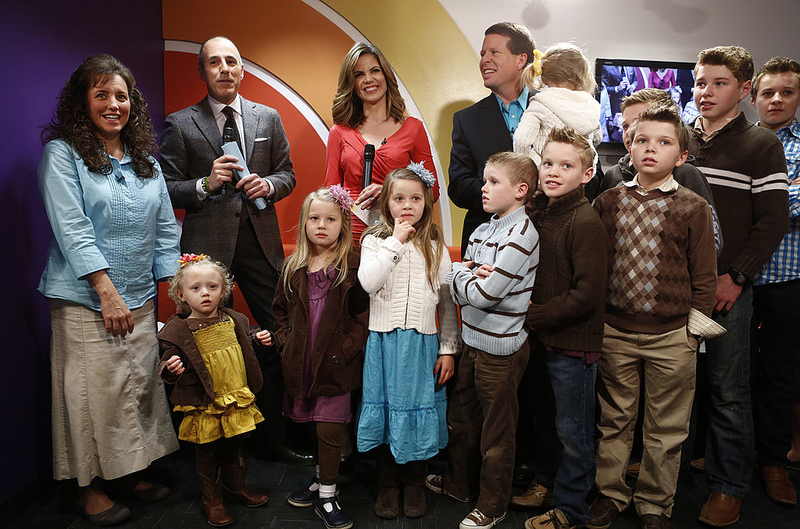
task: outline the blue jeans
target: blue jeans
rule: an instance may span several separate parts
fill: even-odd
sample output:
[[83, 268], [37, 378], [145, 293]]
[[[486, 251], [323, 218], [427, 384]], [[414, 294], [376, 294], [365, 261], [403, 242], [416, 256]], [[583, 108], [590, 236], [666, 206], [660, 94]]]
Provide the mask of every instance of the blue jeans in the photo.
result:
[[587, 524], [589, 517], [587, 497], [594, 483], [596, 470], [594, 444], [595, 400], [595, 382], [597, 371], [597, 362], [587, 365], [584, 358], [570, 356], [559, 352], [547, 351], [547, 365], [555, 398], [556, 414], [556, 431], [562, 447], [562, 453], [555, 479], [553, 492], [556, 506], [562, 510], [572, 524], [582, 527]]
[[754, 462], [754, 435], [750, 389], [750, 338], [753, 313], [753, 287], [746, 286], [727, 316], [718, 316], [714, 319], [728, 330], [726, 335], [706, 341], [710, 403], [705, 458], [705, 474], [709, 490], [742, 499], [749, 491]]

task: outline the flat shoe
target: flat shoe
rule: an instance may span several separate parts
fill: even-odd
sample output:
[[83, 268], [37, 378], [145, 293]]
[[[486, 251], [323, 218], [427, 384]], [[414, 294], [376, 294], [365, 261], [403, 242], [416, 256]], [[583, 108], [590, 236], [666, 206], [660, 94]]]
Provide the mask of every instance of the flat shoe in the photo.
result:
[[130, 491], [131, 495], [140, 501], [149, 502], [155, 502], [160, 501], [168, 497], [170, 492], [168, 487], [157, 483], [151, 483], [152, 486], [147, 488], [138, 490], [134, 489]]
[[89, 514], [83, 507], [79, 507], [79, 510], [84, 517], [92, 524], [98, 526], [112, 526], [120, 523], [126, 520], [130, 515], [130, 510], [125, 506], [119, 503], [115, 503], [113, 506], [106, 510], [95, 514]]

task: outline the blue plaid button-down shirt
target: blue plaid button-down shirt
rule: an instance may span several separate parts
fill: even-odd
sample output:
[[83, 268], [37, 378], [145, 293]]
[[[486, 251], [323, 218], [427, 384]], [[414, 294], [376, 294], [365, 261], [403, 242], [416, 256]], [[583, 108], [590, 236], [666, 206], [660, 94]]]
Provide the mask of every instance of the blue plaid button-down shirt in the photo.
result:
[[776, 131], [776, 135], [783, 145], [785, 151], [789, 184], [789, 214], [790, 218], [788, 231], [775, 252], [761, 269], [754, 280], [755, 285], [786, 282], [800, 278], [800, 184], [791, 185], [795, 179], [800, 178], [800, 123], [796, 117], [790, 124]]

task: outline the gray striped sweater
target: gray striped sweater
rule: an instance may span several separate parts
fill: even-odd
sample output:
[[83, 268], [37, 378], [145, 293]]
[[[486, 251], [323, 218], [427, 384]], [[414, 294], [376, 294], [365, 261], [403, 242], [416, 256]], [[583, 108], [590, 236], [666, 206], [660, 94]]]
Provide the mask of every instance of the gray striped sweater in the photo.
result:
[[463, 261], [475, 261], [473, 269], [487, 263], [495, 268], [488, 278], [478, 278], [462, 263], [454, 263], [452, 271], [446, 276], [454, 302], [462, 307], [462, 339], [468, 345], [494, 355], [506, 356], [515, 353], [529, 336], [524, 324], [539, 258], [539, 240], [537, 231], [525, 212], [525, 208], [521, 207], [502, 218], [495, 216], [477, 228], [470, 237]]

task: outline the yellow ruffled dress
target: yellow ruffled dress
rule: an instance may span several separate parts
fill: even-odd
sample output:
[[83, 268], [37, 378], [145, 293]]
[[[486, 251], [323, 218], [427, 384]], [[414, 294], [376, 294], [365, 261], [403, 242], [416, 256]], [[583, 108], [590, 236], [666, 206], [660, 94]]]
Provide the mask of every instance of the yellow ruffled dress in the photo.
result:
[[215, 441], [223, 437], [228, 438], [254, 430], [256, 424], [265, 420], [255, 403], [255, 397], [247, 384], [247, 376], [241, 347], [237, 340], [234, 321], [227, 316], [223, 321], [192, 331], [196, 343], [211, 378], [214, 390], [214, 400], [212, 404], [205, 406], [177, 405], [174, 409], [186, 413], [180, 425], [178, 435], [179, 439], [199, 444]]

